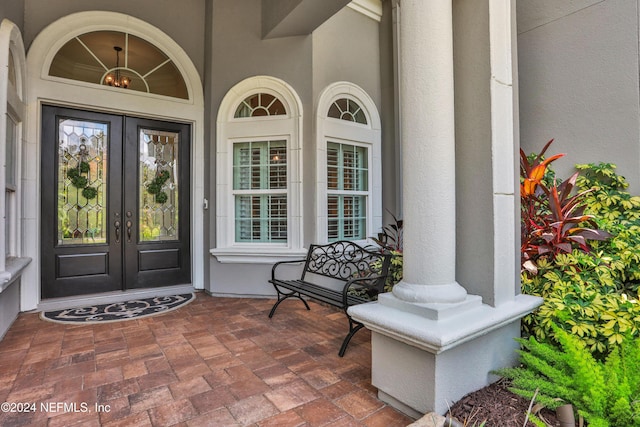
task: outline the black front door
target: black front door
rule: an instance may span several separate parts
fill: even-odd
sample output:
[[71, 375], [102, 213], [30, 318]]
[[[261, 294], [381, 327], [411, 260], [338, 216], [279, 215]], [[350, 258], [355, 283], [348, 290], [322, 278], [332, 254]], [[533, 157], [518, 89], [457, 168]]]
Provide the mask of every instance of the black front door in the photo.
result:
[[41, 268], [42, 298], [49, 298], [190, 283], [190, 126], [182, 124], [48, 106], [44, 106], [42, 113], [42, 264]]

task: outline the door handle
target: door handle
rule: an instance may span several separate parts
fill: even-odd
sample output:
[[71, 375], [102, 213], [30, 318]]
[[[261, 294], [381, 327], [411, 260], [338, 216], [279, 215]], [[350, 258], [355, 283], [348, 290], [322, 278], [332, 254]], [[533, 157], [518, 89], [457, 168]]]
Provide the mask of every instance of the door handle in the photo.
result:
[[115, 232], [115, 240], [118, 245], [120, 242], [120, 222], [121, 221], [117, 220], [114, 222]]
[[132, 229], [131, 231], [132, 226], [132, 222], [131, 220], [127, 220], [126, 224], [127, 228], [127, 242], [130, 243], [131, 243], [131, 239]]

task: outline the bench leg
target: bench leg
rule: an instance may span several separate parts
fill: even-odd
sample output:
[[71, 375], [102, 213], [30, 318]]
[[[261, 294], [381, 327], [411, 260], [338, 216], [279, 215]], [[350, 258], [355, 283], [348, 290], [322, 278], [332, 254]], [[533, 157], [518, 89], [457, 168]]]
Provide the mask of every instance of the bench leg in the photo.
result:
[[311, 310], [307, 302], [300, 295], [300, 294], [292, 291], [291, 293], [285, 293], [281, 292], [276, 286], [276, 290], [278, 294], [278, 299], [272, 308], [268, 317], [271, 318], [274, 314], [276, 310], [280, 303], [287, 299], [291, 297], [295, 297], [301, 300], [304, 304], [307, 310]]
[[341, 348], [339, 352], [339, 357], [343, 357], [347, 347], [351, 339], [355, 333], [361, 329], [364, 325], [358, 322], [353, 321], [349, 316], [349, 328], [350, 330], [343, 342]]

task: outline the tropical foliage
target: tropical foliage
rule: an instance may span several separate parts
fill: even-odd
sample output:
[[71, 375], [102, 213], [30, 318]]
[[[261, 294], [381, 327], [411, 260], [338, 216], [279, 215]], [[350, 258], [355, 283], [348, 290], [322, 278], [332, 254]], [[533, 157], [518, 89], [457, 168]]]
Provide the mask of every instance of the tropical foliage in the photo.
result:
[[391, 252], [392, 256], [389, 272], [385, 285], [385, 292], [391, 292], [394, 285], [398, 283], [403, 278], [403, 220], [398, 218], [390, 212], [393, 222], [384, 226], [377, 237], [371, 237], [382, 249]]
[[585, 197], [592, 190], [586, 190], [572, 195], [578, 176], [578, 172], [559, 184], [555, 178], [549, 183], [544, 179], [547, 169], [552, 162], [564, 156], [564, 154], [557, 154], [544, 159], [544, 154], [554, 140], [550, 140], [537, 155], [529, 157], [520, 149], [521, 189], [521, 256], [523, 268], [535, 271], [537, 259], [541, 257], [553, 258], [562, 253], [571, 253], [574, 247], [586, 252], [590, 251], [589, 240], [603, 240], [609, 237], [608, 233], [598, 229], [593, 215], [585, 214]]
[[611, 237], [603, 241], [591, 240], [587, 251], [579, 245], [569, 253], [548, 254], [536, 258], [536, 271], [523, 269], [521, 280], [523, 293], [545, 297], [544, 303], [538, 310], [523, 319], [523, 327], [525, 335], [533, 335], [539, 340], [551, 340], [554, 335], [551, 325], [555, 323], [564, 330], [577, 336], [597, 358], [603, 359], [622, 342], [626, 335], [640, 337], [640, 305], [638, 301], [638, 291], [640, 279], [640, 199], [625, 192], [628, 185], [624, 178], [615, 173], [615, 166], [607, 163], [596, 164], [576, 165], [581, 174], [575, 178], [575, 183], [584, 204], [584, 215], [588, 215], [597, 226]]

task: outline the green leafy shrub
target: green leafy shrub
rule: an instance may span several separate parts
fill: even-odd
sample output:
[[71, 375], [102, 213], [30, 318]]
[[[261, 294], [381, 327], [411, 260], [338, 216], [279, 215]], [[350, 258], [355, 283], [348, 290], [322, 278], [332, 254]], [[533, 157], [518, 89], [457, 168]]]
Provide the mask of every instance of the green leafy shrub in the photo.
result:
[[640, 325], [640, 305], [637, 300], [637, 293], [630, 294], [619, 291], [620, 282], [605, 260], [600, 256], [594, 256], [577, 251], [570, 254], [558, 255], [553, 262], [538, 260], [538, 275], [523, 273], [521, 279], [523, 293], [544, 297], [543, 305], [524, 318], [522, 323], [524, 335], [532, 335], [541, 340], [552, 340], [554, 335], [551, 325], [556, 323], [564, 330], [573, 334], [585, 344], [596, 357], [603, 358], [621, 343], [625, 335], [638, 336]]
[[506, 368], [494, 372], [513, 381], [511, 391], [530, 399], [538, 389], [537, 401], [552, 409], [570, 402], [588, 423], [590, 427], [640, 427], [640, 403], [637, 399], [640, 394], [640, 341], [625, 337], [618, 347], [612, 351], [604, 362], [595, 359], [580, 339], [554, 326], [554, 330], [560, 347], [546, 342], [539, 342], [533, 337], [518, 340], [524, 349], [520, 351], [522, 366], [515, 368]]
[[580, 164], [575, 166], [581, 173], [576, 182], [577, 186], [582, 190], [591, 190], [585, 197], [588, 212], [596, 217], [602, 225], [628, 224], [640, 220], [640, 197], [630, 195], [626, 190], [629, 186], [624, 177], [616, 173], [614, 163]]
[[385, 287], [384, 288], [385, 292], [391, 292], [394, 285], [401, 281], [403, 277], [403, 257], [402, 252], [395, 251], [391, 251], [392, 255], [391, 262], [389, 268], [389, 274], [385, 283]]
[[640, 282], [640, 197], [631, 195], [626, 191], [628, 184], [624, 177], [616, 174], [615, 170], [616, 166], [609, 163], [575, 165], [583, 173], [577, 183], [580, 188], [591, 188], [592, 190], [586, 199], [588, 212], [596, 217], [600, 227], [610, 232], [614, 237], [606, 242], [598, 242], [594, 245], [594, 249], [603, 253], [622, 285], [621, 291], [631, 291], [637, 294], [638, 286]]
[[554, 335], [551, 324], [555, 323], [561, 328], [579, 338], [601, 360], [621, 343], [625, 335], [640, 336], [640, 305], [638, 301], [638, 291], [640, 280], [640, 198], [631, 196], [625, 191], [628, 186], [624, 178], [615, 173], [615, 166], [608, 163], [577, 165], [582, 174], [575, 180], [580, 192], [591, 191], [584, 193], [585, 214], [592, 215], [599, 228], [607, 231], [612, 237], [604, 241], [592, 241], [589, 254], [575, 249], [570, 253], [537, 259], [537, 275], [524, 270], [521, 276], [522, 292], [543, 297], [545, 301], [540, 308], [523, 319], [523, 332], [540, 340], [552, 340]]

